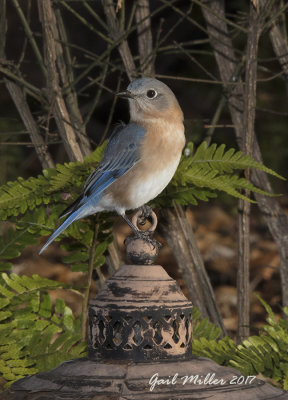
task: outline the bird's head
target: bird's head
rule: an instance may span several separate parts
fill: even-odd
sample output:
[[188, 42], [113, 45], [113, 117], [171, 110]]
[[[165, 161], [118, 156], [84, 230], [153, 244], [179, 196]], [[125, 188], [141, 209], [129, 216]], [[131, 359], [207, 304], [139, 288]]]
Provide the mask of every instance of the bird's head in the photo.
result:
[[155, 119], [162, 118], [171, 120], [170, 118], [183, 120], [183, 115], [178, 102], [174, 94], [168, 86], [161, 81], [151, 78], [139, 78], [130, 83], [125, 91], [117, 93], [118, 96], [129, 100], [130, 113], [131, 121], [138, 121], [142, 119]]

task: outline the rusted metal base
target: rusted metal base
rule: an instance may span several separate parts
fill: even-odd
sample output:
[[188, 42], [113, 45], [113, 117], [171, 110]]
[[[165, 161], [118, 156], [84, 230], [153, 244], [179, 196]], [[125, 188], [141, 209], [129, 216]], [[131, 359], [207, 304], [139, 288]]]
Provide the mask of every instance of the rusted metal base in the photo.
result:
[[87, 359], [78, 359], [63, 363], [54, 370], [45, 373], [41, 373], [18, 381], [7, 391], [0, 394], [0, 400], [93, 400], [150, 400], [154, 399], [169, 400], [195, 399], [224, 400], [252, 400], [263, 399], [288, 400], [288, 392], [276, 388], [260, 380], [251, 377], [247, 379], [243, 377], [239, 371], [227, 367], [223, 367], [208, 359], [195, 357], [185, 361], [171, 361], [147, 363], [116, 363], [98, 362]]
[[105, 282], [97, 296], [89, 304], [89, 358], [96, 361], [100, 359], [113, 360], [128, 360], [136, 362], [172, 359], [186, 359], [190, 357], [192, 350], [192, 304], [185, 297], [176, 283], [165, 271], [160, 265], [123, 265], [110, 279]]

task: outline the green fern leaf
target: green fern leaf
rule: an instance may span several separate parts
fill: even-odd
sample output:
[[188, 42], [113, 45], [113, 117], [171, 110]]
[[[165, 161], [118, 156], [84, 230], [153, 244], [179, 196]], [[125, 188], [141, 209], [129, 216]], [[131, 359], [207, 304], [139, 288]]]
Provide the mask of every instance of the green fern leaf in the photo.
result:
[[71, 358], [85, 356], [86, 343], [81, 342], [81, 321], [75, 319], [70, 308], [66, 306], [63, 300], [56, 300], [55, 309], [47, 290], [64, 286], [59, 283], [37, 276], [32, 277], [2, 274], [0, 278], [0, 333], [1, 337], [0, 346], [0, 376], [10, 384], [21, 377], [56, 367], [60, 363]]
[[[195, 154], [183, 160], [186, 169], [193, 165], [197, 165], [206, 169], [216, 170], [220, 173], [233, 173], [234, 170], [241, 170], [249, 168], [254, 168], [263, 171], [280, 179], [286, 179], [269, 168], [258, 162], [248, 155], [244, 155], [241, 151], [237, 151], [232, 148], [226, 151], [225, 150], [227, 145], [223, 144], [217, 147], [217, 145], [213, 144], [208, 147], [206, 142], [204, 141], [196, 150]], [[193, 150], [190, 146], [190, 151]]]
[[[173, 193], [174, 200], [182, 204], [188, 204], [189, 199], [191, 204], [197, 204], [197, 199], [206, 201], [216, 189], [218, 191], [223, 191], [232, 196], [254, 202], [243, 195], [242, 191], [246, 189], [256, 193], [272, 196], [272, 194], [264, 191], [256, 187], [245, 179], [235, 175], [235, 172], [241, 170], [248, 168], [256, 168], [279, 178], [285, 179], [275, 172], [256, 161], [251, 157], [233, 149], [226, 150], [225, 145], [217, 146], [215, 143], [208, 147], [205, 141], [193, 152], [194, 145], [190, 143], [187, 145], [191, 155], [187, 157], [183, 156], [172, 181], [168, 187], [168, 192]], [[163, 194], [162, 201], [162, 205], [165, 204], [165, 198]], [[173, 192], [173, 187], [178, 189]]]
[[106, 143], [104, 143], [86, 158], [82, 164], [78, 162], [61, 165], [57, 165], [56, 169], [47, 169], [43, 171], [43, 175], [39, 175], [37, 178], [32, 177], [25, 180], [21, 177], [14, 181], [0, 187], [0, 220], [5, 220], [10, 216], [15, 216], [26, 213], [27, 209], [32, 210], [37, 206], [59, 200], [59, 191], [72, 188], [83, 185], [84, 181], [88, 174], [99, 162], [102, 156]]

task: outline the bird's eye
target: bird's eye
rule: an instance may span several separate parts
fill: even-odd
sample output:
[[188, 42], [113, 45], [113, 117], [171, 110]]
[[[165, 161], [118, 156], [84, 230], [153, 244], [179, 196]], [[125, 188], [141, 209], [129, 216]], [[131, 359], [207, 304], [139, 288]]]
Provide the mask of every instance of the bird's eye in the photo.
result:
[[147, 91], [147, 94], [146, 92], [147, 97], [151, 99], [156, 97], [157, 96], [157, 92], [153, 89], [151, 89]]

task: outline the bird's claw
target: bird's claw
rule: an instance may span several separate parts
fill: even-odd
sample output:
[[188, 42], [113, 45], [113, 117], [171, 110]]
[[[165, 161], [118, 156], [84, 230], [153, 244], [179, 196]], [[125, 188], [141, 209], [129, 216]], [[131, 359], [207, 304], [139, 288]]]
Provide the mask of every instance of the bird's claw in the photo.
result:
[[138, 231], [137, 234], [138, 238], [139, 238], [152, 245], [154, 250], [155, 246], [156, 248], [157, 246], [159, 250], [162, 246], [162, 244], [157, 240], [151, 237], [151, 235], [152, 233], [148, 231]]
[[152, 217], [152, 210], [148, 205], [144, 205], [140, 207], [141, 213], [137, 220], [138, 224], [143, 226], [144, 224], [145, 226], [146, 220], [147, 220]]

